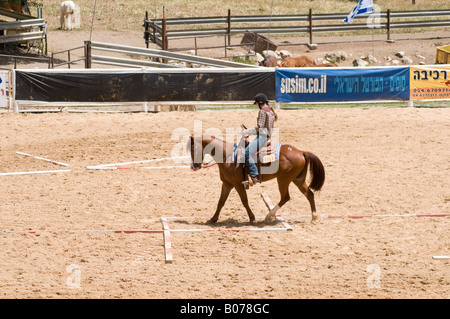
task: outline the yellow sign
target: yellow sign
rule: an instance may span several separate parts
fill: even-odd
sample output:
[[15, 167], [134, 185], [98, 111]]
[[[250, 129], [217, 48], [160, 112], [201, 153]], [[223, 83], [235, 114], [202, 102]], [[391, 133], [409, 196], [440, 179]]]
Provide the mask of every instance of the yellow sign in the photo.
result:
[[413, 100], [438, 99], [450, 99], [450, 65], [444, 66], [410, 66], [410, 99]]

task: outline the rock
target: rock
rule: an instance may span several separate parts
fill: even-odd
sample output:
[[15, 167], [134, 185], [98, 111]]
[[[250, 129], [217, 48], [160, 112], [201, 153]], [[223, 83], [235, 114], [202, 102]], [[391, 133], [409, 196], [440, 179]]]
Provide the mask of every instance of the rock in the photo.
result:
[[385, 59], [387, 62], [391, 62], [392, 61], [392, 57], [388, 56], [386, 56]]
[[415, 56], [420, 59], [424, 60], [426, 58], [424, 56], [418, 53], [415, 55]]
[[247, 58], [250, 62], [257, 63], [258, 63], [264, 60], [264, 58], [261, 54], [254, 51], [249, 51], [247, 57]]
[[335, 62], [337, 60], [337, 56], [336, 53], [326, 53], [325, 58], [327, 61], [331, 61]]
[[316, 44], [307, 44], [307, 45], [310, 50], [314, 50], [317, 49], [318, 45]]
[[369, 55], [363, 60], [365, 60], [370, 63], [375, 63], [379, 61], [372, 55]]
[[403, 51], [399, 51], [394, 55], [400, 58], [403, 58], [405, 56], [405, 52]]
[[335, 63], [335, 62], [339, 63], [346, 60], [348, 58], [348, 54], [344, 51], [340, 51], [336, 52], [326, 53], [325, 58], [327, 61]]
[[338, 52], [338, 56], [339, 56], [341, 61], [345, 61], [348, 57], [348, 56], [347, 52], [343, 51], [338, 51], [337, 54]]
[[394, 59], [390, 62], [394, 65], [399, 65], [400, 63], [398, 60]]
[[260, 53], [256, 53], [255, 58], [256, 62], [258, 62], [258, 63], [264, 60], [264, 58]]
[[421, 62], [420, 60], [419, 65], [425, 65], [426, 63], [422, 61]]
[[262, 56], [266, 57], [269, 56], [274, 56], [275, 58], [279, 59], [278, 55], [275, 51], [269, 50], [265, 50], [263, 51], [262, 52]]
[[353, 60], [353, 66], [358, 67], [364, 67], [368, 65], [369, 64], [368, 62], [363, 60], [364, 59], [357, 59]]
[[284, 59], [288, 57], [292, 57], [292, 53], [286, 50], [282, 50], [280, 51], [279, 52], [279, 56], [282, 58], [280, 59]]
[[413, 60], [409, 57], [408, 56], [404, 56], [401, 61], [403, 61], [401, 62], [405, 65], [409, 65], [413, 64]]

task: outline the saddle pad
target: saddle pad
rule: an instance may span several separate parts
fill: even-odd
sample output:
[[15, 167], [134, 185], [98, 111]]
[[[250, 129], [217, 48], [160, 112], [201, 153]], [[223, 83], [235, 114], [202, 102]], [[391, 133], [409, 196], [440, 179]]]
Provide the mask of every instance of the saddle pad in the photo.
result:
[[[283, 144], [278, 143], [276, 147], [275, 154], [275, 161], [278, 161], [279, 159], [280, 149], [282, 145]], [[236, 158], [236, 152], [239, 145], [239, 143], [235, 143], [234, 145], [232, 157], [232, 161], [234, 162]]]

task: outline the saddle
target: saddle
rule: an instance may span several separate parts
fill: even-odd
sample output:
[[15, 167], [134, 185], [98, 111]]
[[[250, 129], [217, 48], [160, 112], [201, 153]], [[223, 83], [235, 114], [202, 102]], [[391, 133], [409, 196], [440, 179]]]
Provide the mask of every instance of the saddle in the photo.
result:
[[[261, 166], [268, 165], [276, 160], [276, 155], [277, 145], [271, 145], [271, 138], [257, 151], [256, 156], [257, 160], [255, 164], [256, 164], [258, 169], [259, 175], [259, 180], [262, 180]], [[253, 186], [253, 182], [248, 172], [248, 165], [244, 161], [242, 166], [243, 172], [243, 180], [242, 182], [247, 190], [251, 186]], [[244, 146], [244, 152], [249, 143], [248, 137], [242, 137], [245, 139]]]

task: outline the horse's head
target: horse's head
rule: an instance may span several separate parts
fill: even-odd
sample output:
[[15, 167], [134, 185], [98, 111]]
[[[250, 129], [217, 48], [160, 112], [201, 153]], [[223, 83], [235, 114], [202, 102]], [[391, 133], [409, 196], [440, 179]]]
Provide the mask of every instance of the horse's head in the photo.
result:
[[197, 170], [201, 169], [203, 161], [203, 149], [201, 141], [196, 140], [193, 136], [190, 136], [187, 147], [190, 152], [191, 156], [191, 164], [190, 166], [193, 171], [197, 171]]

